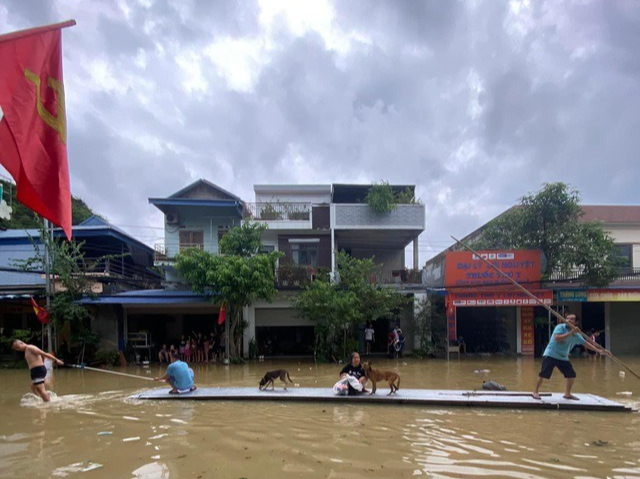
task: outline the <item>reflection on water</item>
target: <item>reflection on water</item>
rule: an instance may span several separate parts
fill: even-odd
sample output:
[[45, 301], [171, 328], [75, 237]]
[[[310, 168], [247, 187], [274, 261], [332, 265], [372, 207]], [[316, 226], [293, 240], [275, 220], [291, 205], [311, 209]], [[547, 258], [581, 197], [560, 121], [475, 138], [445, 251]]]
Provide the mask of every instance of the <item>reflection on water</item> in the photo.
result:
[[[79, 370], [57, 371], [56, 394], [47, 405], [31, 395], [27, 371], [0, 371], [2, 420], [0, 424], [0, 477], [46, 478], [56, 476], [103, 478], [137, 478], [219, 477], [224, 478], [307, 477], [358, 478], [366, 476], [400, 478], [417, 476], [442, 478], [497, 477], [524, 479], [551, 478], [640, 478], [640, 414], [423, 407], [394, 405], [351, 405], [263, 402], [148, 402], [129, 398], [149, 385], [147, 381]], [[378, 367], [398, 370], [405, 388], [480, 389], [483, 380], [494, 380], [512, 390], [531, 390], [541, 363], [530, 359], [465, 358], [451, 362], [404, 359], [399, 361], [374, 360]], [[300, 387], [332, 387], [340, 367], [293, 360], [226, 367], [216, 365], [195, 367], [198, 386], [256, 386], [267, 369], [286, 368]], [[613, 361], [574, 360], [578, 376], [574, 392], [589, 392], [640, 407], [640, 381], [631, 375], [620, 375], [620, 368]], [[556, 373], [544, 391], [562, 391], [563, 379]], [[640, 358], [624, 358], [635, 371], [640, 369]], [[127, 373], [148, 376], [147, 370], [128, 368]], [[152, 367], [150, 373], [160, 375], [160, 367]]]

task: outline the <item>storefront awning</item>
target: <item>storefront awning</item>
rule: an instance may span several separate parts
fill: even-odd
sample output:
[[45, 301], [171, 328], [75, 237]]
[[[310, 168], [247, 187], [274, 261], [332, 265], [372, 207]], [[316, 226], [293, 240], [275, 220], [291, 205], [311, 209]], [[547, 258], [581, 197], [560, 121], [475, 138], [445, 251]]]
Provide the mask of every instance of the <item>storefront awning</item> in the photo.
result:
[[187, 290], [180, 291], [170, 290], [142, 290], [122, 293], [115, 295], [101, 295], [94, 298], [86, 297], [78, 301], [78, 304], [87, 305], [161, 305], [184, 304], [206, 304], [211, 302], [211, 295], [199, 294], [193, 291]]

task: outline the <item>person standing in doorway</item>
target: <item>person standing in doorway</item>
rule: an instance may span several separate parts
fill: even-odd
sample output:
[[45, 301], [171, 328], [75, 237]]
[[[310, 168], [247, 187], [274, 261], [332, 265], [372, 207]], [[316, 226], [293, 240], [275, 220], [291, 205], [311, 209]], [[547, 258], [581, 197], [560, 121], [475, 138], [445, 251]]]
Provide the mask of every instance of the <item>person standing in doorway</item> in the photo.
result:
[[575, 314], [568, 314], [566, 317], [566, 323], [561, 323], [556, 326], [552, 334], [551, 339], [543, 354], [543, 358], [541, 370], [534, 391], [532, 395], [534, 399], [540, 399], [539, 390], [544, 380], [550, 378], [555, 367], [557, 367], [564, 376], [566, 380], [565, 392], [563, 396], [565, 399], [578, 400], [571, 392], [576, 376], [576, 374], [569, 360], [569, 354], [575, 345], [581, 345], [600, 354], [607, 355], [611, 355], [608, 351], [586, 341], [581, 334], [579, 329], [575, 326], [576, 320]]
[[365, 335], [366, 353], [366, 354], [370, 354], [371, 353], [371, 349], [374, 339], [374, 330], [371, 323], [368, 323], [367, 326], [364, 331]]

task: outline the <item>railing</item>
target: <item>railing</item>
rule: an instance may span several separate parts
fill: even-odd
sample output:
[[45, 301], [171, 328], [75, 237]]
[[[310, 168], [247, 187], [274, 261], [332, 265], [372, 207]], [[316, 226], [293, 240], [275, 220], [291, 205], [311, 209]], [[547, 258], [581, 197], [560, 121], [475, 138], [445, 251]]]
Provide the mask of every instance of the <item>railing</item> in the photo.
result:
[[384, 215], [378, 215], [366, 204], [332, 204], [335, 212], [335, 224], [337, 229], [399, 229], [424, 230], [426, 222], [424, 205], [418, 204], [400, 204], [392, 211]]
[[262, 221], [309, 221], [311, 218], [311, 203], [266, 202], [258, 203], [246, 203], [245, 205], [250, 217], [255, 220]]
[[[572, 269], [556, 271], [552, 272], [544, 281], [549, 282], [559, 282], [574, 281], [579, 282], [583, 280], [586, 274], [582, 268], [572, 268]], [[627, 282], [631, 282], [635, 281], [640, 282], [640, 268], [626, 267], [621, 267], [612, 281]]]
[[278, 287], [287, 288], [294, 288], [303, 287], [307, 285], [317, 277], [318, 272], [314, 267], [303, 265], [281, 264], [276, 271], [276, 283]]
[[373, 284], [417, 284], [421, 285], [423, 281], [422, 269], [402, 269], [404, 270], [379, 271], [371, 274], [369, 280]]

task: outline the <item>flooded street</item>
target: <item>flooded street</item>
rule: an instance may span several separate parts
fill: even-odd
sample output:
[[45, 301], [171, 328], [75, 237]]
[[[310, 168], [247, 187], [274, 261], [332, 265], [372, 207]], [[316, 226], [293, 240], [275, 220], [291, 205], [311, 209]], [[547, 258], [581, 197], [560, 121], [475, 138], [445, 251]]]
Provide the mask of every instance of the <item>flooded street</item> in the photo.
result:
[[[48, 478], [53, 477], [121, 478], [359, 478], [367, 476], [385, 478], [431, 477], [588, 478], [640, 478], [640, 417], [639, 413], [538, 411], [498, 409], [438, 408], [391, 405], [349, 405], [263, 402], [137, 401], [128, 396], [157, 385], [151, 382], [85, 370], [56, 371], [56, 399], [47, 405], [25, 396], [29, 388], [28, 371], [0, 371], [2, 419], [0, 426], [0, 477]], [[402, 388], [479, 389], [483, 380], [493, 379], [511, 390], [532, 390], [540, 365], [540, 360], [473, 357], [450, 361], [405, 359], [397, 361], [376, 359], [376, 367], [395, 369], [402, 375]], [[244, 366], [195, 366], [197, 386], [256, 386], [267, 369], [286, 368], [300, 387], [331, 387], [337, 378], [339, 366], [292, 360], [248, 364]], [[639, 408], [640, 381], [610, 360], [592, 361], [585, 358], [572, 360], [578, 375], [574, 392], [597, 394]], [[150, 369], [130, 368], [121, 371], [151, 378], [165, 370], [153, 365]], [[542, 391], [562, 391], [563, 379], [557, 371]], [[622, 358], [633, 370], [640, 370], [640, 358]], [[83, 466], [94, 470], [79, 472]]]

